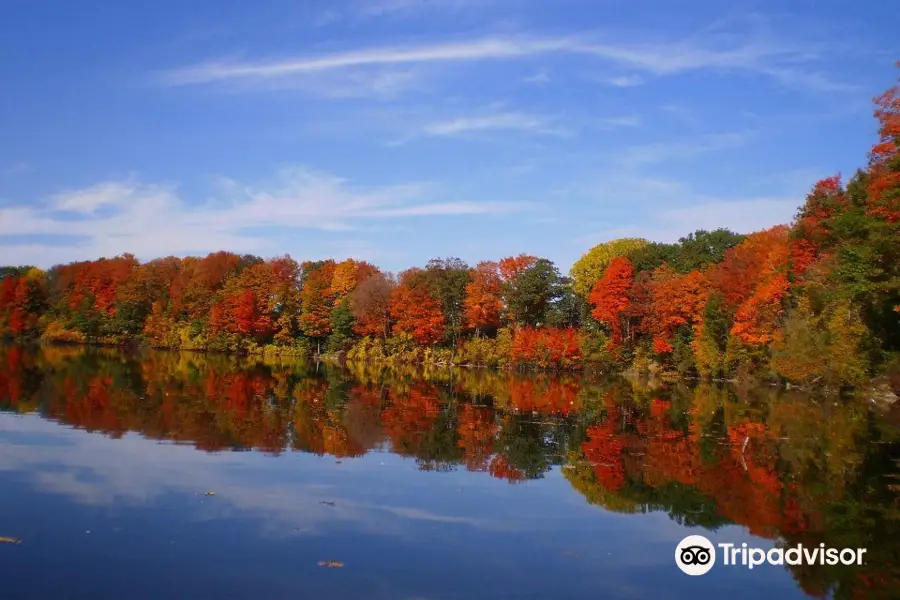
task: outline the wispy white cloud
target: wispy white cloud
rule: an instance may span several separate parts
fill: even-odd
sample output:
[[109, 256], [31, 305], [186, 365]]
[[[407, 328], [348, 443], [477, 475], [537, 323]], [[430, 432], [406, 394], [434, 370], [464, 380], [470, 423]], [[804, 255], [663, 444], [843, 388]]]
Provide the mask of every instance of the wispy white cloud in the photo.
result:
[[537, 85], [545, 85], [550, 83], [551, 79], [548, 70], [543, 68], [538, 70], [534, 73], [524, 78], [522, 82]]
[[[604, 61], [653, 75], [669, 75], [701, 69], [746, 71], [772, 77], [783, 84], [791, 79], [790, 74], [806, 75], [806, 84], [831, 91], [841, 86], [821, 75], [811, 75], [802, 70], [800, 65], [813, 59], [813, 55], [798, 47], [753, 39], [729, 38], [724, 43], [718, 38], [712, 42], [693, 38], [677, 41], [647, 42], [599, 42], [584, 36], [550, 37], [496, 36], [451, 42], [401, 46], [385, 46], [267, 61], [251, 61], [219, 60], [174, 69], [157, 74], [157, 81], [166, 85], [186, 85], [245, 80], [255, 81], [352, 68], [403, 65], [513, 60], [549, 54], [579, 55]], [[639, 73], [634, 73], [630, 79], [612, 78], [619, 84], [634, 84]]]
[[159, 74], [159, 82], [171, 85], [201, 84], [233, 79], [282, 77], [299, 73], [320, 72], [351, 67], [385, 65], [506, 59], [564, 50], [571, 44], [564, 39], [486, 38], [484, 39], [441, 44], [398, 47], [382, 47], [276, 61], [258, 62], [214, 61], [168, 71]]
[[279, 77], [247, 78], [233, 79], [211, 82], [232, 92], [274, 92], [297, 91], [310, 96], [328, 100], [346, 99], [390, 100], [409, 92], [425, 89], [429, 78], [419, 65], [394, 65], [387, 64], [362, 67], [352, 67], [314, 72], [300, 72]]
[[[121, 203], [124, 198], [134, 197], [138, 192], [138, 183], [131, 181], [113, 181], [100, 183], [80, 190], [57, 194], [51, 198], [51, 208], [58, 211], [67, 211], [85, 214], [92, 214], [101, 208], [115, 206]], [[160, 189], [159, 193], [168, 193], [164, 190]]]
[[793, 67], [763, 67], [760, 72], [775, 79], [785, 87], [823, 92], [850, 92], [860, 90], [859, 86], [848, 82], [834, 80], [825, 73], [812, 71], [807, 71]]
[[643, 121], [639, 115], [620, 115], [622, 116], [606, 117], [597, 118], [597, 122], [601, 128], [635, 127], [641, 125]]
[[641, 85], [645, 83], [644, 78], [639, 75], [632, 74], [630, 75], [623, 75], [610, 77], [601, 79], [602, 82], [615, 87], [632, 87]]
[[423, 79], [415, 68], [379, 68], [377, 69], [346, 69], [315, 78], [301, 77], [278, 82], [266, 82], [270, 85], [301, 90], [317, 96], [331, 99], [354, 98], [377, 99], [392, 99], [401, 94], [421, 87]]
[[518, 112], [506, 112], [486, 115], [468, 116], [432, 123], [424, 127], [423, 134], [430, 136], [454, 136], [468, 133], [494, 130], [517, 131], [528, 132], [547, 135], [565, 135], [567, 131], [554, 123], [555, 119], [548, 117]]
[[[291, 230], [347, 231], [393, 219], [478, 215], [515, 212], [528, 209], [528, 205], [514, 202], [436, 201], [423, 199], [435, 192], [432, 185], [417, 183], [370, 188], [356, 187], [341, 178], [301, 168], [284, 168], [274, 180], [261, 186], [250, 186], [226, 179], [220, 182], [220, 191], [213, 199], [201, 204], [185, 202], [175, 185], [142, 183], [135, 179], [103, 182], [93, 186], [55, 195], [43, 204], [22, 204], [0, 209], [0, 246], [5, 262], [37, 264], [43, 266], [58, 262], [131, 252], [143, 258], [226, 249], [240, 252], [279, 253], [284, 251], [272, 237], [271, 230]], [[30, 236], [67, 236], [81, 241], [63, 246], [21, 240]], [[15, 236], [16, 242], [5, 244], [2, 236]]]

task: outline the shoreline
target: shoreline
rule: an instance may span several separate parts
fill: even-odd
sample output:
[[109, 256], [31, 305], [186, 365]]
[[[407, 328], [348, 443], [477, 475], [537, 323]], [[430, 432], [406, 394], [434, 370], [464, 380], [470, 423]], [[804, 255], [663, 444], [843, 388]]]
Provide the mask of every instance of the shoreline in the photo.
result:
[[[887, 374], [883, 373], [872, 376], [864, 385], [855, 387], [813, 386], [802, 385], [785, 380], [780, 381], [753, 376], [739, 377], [706, 377], [648, 368], [637, 370], [631, 365], [623, 369], [603, 369], [599, 363], [581, 361], [578, 365], [567, 368], [517, 364], [494, 365], [479, 363], [417, 360], [413, 361], [397, 359], [393, 357], [357, 359], [347, 359], [347, 352], [318, 354], [301, 348], [268, 344], [249, 349], [229, 350], [193, 347], [155, 346], [143, 340], [110, 341], [100, 340], [83, 341], [49, 340], [38, 337], [20, 338], [3, 337], [2, 342], [6, 344], [27, 344], [79, 348], [104, 348], [134, 351], [186, 352], [204, 355], [215, 355], [246, 358], [264, 357], [330, 364], [345, 368], [349, 365], [366, 365], [387, 368], [408, 367], [494, 371], [498, 373], [540, 373], [562, 375], [583, 375], [618, 376], [631, 381], [657, 381], [664, 384], [680, 381], [712, 383], [718, 385], [762, 385], [811, 394], [831, 397], [845, 395], [856, 397], [863, 395], [871, 403], [886, 406], [892, 405], [900, 399], [900, 392]], [[660, 363], [649, 363], [658, 367]]]

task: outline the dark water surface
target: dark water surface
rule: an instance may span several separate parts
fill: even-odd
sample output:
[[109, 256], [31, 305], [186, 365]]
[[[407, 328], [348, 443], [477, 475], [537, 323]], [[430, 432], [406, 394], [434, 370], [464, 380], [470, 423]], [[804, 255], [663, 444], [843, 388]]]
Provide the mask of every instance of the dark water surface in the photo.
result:
[[[417, 374], [260, 363], [219, 356], [62, 348], [0, 347], [0, 535], [21, 543], [0, 543], [0, 599], [155, 599], [388, 598], [392, 599], [615, 598], [900, 598], [899, 411], [872, 410], [862, 402], [808, 397], [765, 389], [729, 390], [711, 386], [650, 388], [624, 382], [458, 370]], [[864, 566], [716, 567], [702, 577], [687, 577], [674, 564], [675, 545], [689, 534], [765, 548], [790, 545], [868, 548]], [[344, 563], [339, 569], [320, 566], [322, 560]]]

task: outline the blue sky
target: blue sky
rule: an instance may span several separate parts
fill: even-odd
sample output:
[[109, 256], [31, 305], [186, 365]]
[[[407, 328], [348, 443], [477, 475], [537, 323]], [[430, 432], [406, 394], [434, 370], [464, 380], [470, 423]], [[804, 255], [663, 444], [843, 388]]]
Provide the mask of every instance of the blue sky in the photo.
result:
[[437, 256], [458, 256], [472, 262], [525, 252], [549, 257], [565, 271], [580, 254], [598, 242], [628, 234], [667, 242], [698, 228], [724, 226], [746, 232], [789, 220], [816, 178], [861, 167], [876, 132], [870, 99], [896, 81], [896, 13], [891, 3], [863, 1], [461, 0], [373, 0], [221, 2], [217, 0], [135, 2], [0, 0], [0, 264], [50, 264], [131, 252], [144, 259], [225, 249], [271, 256], [289, 253], [298, 260], [354, 256], [395, 271]]

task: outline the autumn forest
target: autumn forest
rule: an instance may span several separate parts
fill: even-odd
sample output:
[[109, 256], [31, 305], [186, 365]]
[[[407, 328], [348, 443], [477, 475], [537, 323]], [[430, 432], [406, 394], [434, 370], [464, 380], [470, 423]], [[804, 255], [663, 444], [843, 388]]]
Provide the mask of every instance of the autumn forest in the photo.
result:
[[154, 347], [267, 354], [335, 356], [358, 362], [423, 363], [528, 368], [577, 369], [588, 365], [608, 371], [627, 369], [714, 378], [757, 377], [805, 385], [860, 386], [881, 372], [900, 372], [900, 91], [896, 86], [874, 100], [879, 134], [865, 166], [846, 180], [837, 175], [814, 183], [793, 223], [743, 235], [723, 229], [688, 233], [675, 244], [628, 238], [602, 242], [585, 253], [565, 276], [550, 260], [525, 254], [471, 265], [457, 258], [436, 259], [394, 275], [357, 259], [299, 262], [287, 256], [269, 259], [218, 251], [205, 257], [168, 257], [141, 263], [132, 254], [55, 266], [46, 271], [28, 266], [4, 267], [0, 273], [0, 332], [7, 337], [73, 343], [146, 344]]

